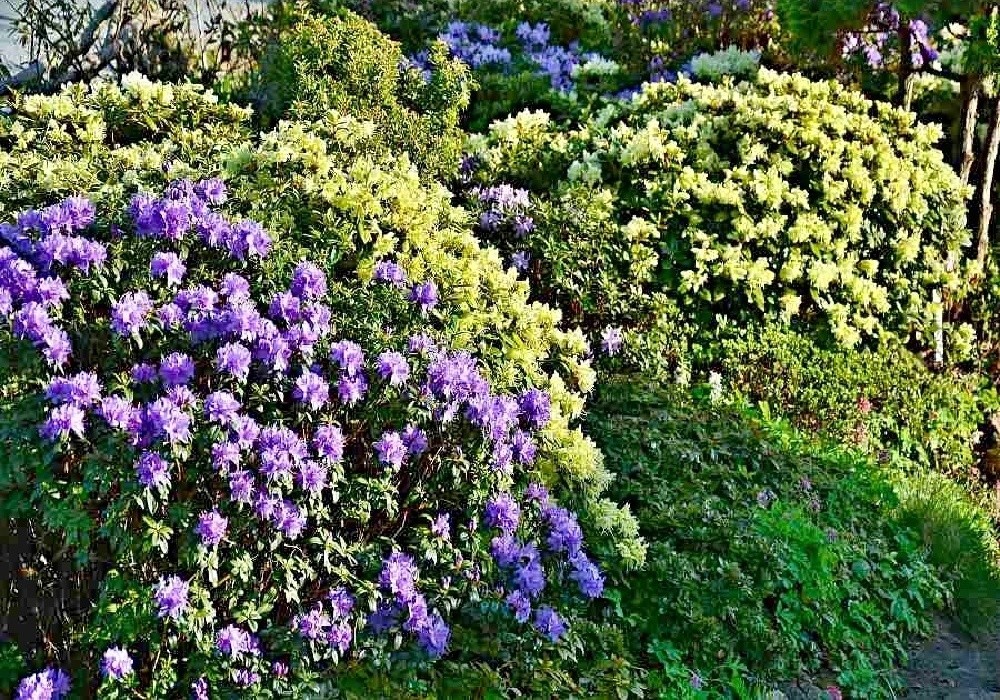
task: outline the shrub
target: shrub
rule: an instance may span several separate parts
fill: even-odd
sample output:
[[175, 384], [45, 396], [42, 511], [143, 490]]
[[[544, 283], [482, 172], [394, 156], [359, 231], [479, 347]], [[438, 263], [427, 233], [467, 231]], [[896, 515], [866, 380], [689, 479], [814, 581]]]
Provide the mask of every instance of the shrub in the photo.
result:
[[462, 112], [469, 102], [469, 73], [461, 63], [448, 59], [442, 46], [433, 49], [427, 59], [433, 69], [426, 81], [417, 73], [407, 69], [399, 45], [380, 32], [373, 24], [349, 12], [330, 17], [292, 14], [276, 43], [265, 55], [253, 89], [262, 108], [265, 125], [284, 118], [309, 122], [325, 119], [330, 112], [346, 113], [374, 124], [372, 144], [384, 153], [407, 152], [423, 173], [433, 177], [452, 174], [458, 167], [463, 134], [457, 125]]
[[690, 74], [697, 79], [709, 82], [718, 82], [725, 76], [733, 76], [737, 78], [752, 79], [758, 71], [760, 63], [760, 52], [755, 50], [745, 51], [740, 50], [733, 45], [726, 49], [710, 53], [704, 53], [694, 56], [690, 62]]
[[[83, 610], [62, 610], [71, 620], [55, 660], [96, 678], [103, 652], [123, 647], [134, 657], [134, 681], [154, 698], [175, 693], [203, 676], [215, 687], [310, 688], [323, 677], [375, 686], [380, 676], [435, 679], [425, 662], [451, 639], [449, 664], [484, 664], [503, 652], [482, 642], [484, 627], [519, 649], [526, 665], [565, 675], [582, 653], [576, 636], [593, 627], [572, 612], [570, 588], [550, 576], [574, 575], [597, 593], [596, 573], [582, 558], [550, 575], [549, 601], [570, 624], [569, 645], [551, 649], [562, 622], [531, 602], [546, 636], [526, 635], [497, 590], [524, 567], [504, 568], [490, 553], [497, 522], [514, 533], [513, 503], [532, 479], [548, 484], [554, 499], [521, 502], [523, 528], [536, 517], [569, 530], [573, 552], [577, 526], [565, 507], [579, 510], [592, 557], [641, 563], [644, 551], [629, 514], [599, 496], [610, 479], [594, 446], [574, 424], [594, 379], [579, 335], [558, 330], [558, 312], [527, 301], [527, 286], [477, 243], [443, 187], [422, 184], [409, 162], [366, 155], [372, 125], [334, 114], [312, 126], [290, 123], [256, 138], [247, 134], [247, 113], [217, 104], [194, 87], [157, 85], [133, 76], [122, 87], [70, 88], [54, 98], [19, 98], [0, 126], [3, 215], [34, 209], [5, 228], [5, 289], [18, 282], [2, 344], [5, 463], [0, 464], [0, 509], [22, 529], [28, 515], [42, 530], [40, 561], [67, 550], [94, 584]], [[271, 489], [276, 505], [257, 499], [265, 524], [241, 500], [245, 481]], [[326, 595], [343, 585], [358, 602], [343, 620]], [[379, 610], [390, 618], [388, 636], [373, 633], [364, 620]], [[421, 332], [430, 335], [440, 352], [407, 346]], [[333, 645], [310, 638], [318, 629], [335, 631]], [[54, 235], [59, 225], [77, 230], [78, 238]], [[429, 446], [423, 450], [411, 425], [426, 432]], [[419, 569], [416, 594], [407, 555]], [[606, 673], [629, 672], [611, 658]], [[337, 433], [343, 436], [343, 460], [337, 459]], [[248, 416], [263, 429], [255, 439]]]
[[826, 349], [803, 335], [772, 326], [721, 344], [719, 366], [727, 384], [753, 402], [766, 405], [768, 410], [789, 420], [805, 431], [834, 437], [885, 461], [895, 456], [965, 480], [972, 480], [980, 429], [989, 413], [997, 409], [997, 396], [984, 376], [949, 369], [938, 373], [928, 370], [924, 362], [897, 342], [887, 341], [873, 350]]
[[[480, 185], [508, 184], [530, 190], [532, 208], [542, 212], [530, 230], [517, 230], [510, 219], [488, 220], [482, 234], [508, 254], [524, 250], [535, 260], [543, 298], [555, 298], [566, 311], [598, 305], [587, 297], [609, 302], [584, 324], [588, 328], [616, 325], [634, 304], [609, 301], [625, 297], [642, 309], [645, 295], [660, 291], [673, 298], [699, 331], [708, 331], [763, 318], [802, 324], [849, 347], [884, 334], [906, 338], [916, 331], [929, 339], [941, 306], [934, 294], [955, 297], [968, 288], [962, 248], [968, 241], [963, 204], [966, 192], [934, 146], [940, 130], [915, 123], [914, 116], [868, 100], [835, 84], [761, 70], [753, 83], [704, 85], [687, 82], [651, 85], [630, 102], [613, 104], [578, 128], [559, 128], [542, 114], [524, 114], [492, 125], [488, 134], [471, 140]], [[600, 260], [548, 261], [547, 254], [571, 227], [597, 228], [611, 243]], [[607, 271], [580, 293], [562, 271], [590, 267]], [[601, 206], [581, 207], [591, 199]]]
[[924, 471], [913, 473], [900, 472], [892, 477], [900, 500], [896, 518], [920, 535], [932, 564], [951, 589], [950, 610], [964, 629], [974, 634], [991, 632], [1000, 607], [1000, 549], [986, 500], [941, 474]]
[[649, 685], [667, 697], [727, 697], [734, 667], [748, 686], [807, 677], [834, 679], [855, 697], [890, 697], [892, 667], [904, 658], [910, 635], [930, 630], [932, 611], [942, 603], [946, 588], [923, 554], [920, 530], [893, 517], [898, 502], [888, 479], [868, 460], [844, 449], [807, 439], [786, 425], [757, 419], [737, 403], [694, 400], [675, 389], [630, 377], [616, 377], [601, 385], [587, 425], [606, 455], [608, 466], [619, 475], [611, 490], [633, 507], [650, 548], [647, 569], [628, 576], [608, 595], [620, 600], [626, 636], [651, 673]]

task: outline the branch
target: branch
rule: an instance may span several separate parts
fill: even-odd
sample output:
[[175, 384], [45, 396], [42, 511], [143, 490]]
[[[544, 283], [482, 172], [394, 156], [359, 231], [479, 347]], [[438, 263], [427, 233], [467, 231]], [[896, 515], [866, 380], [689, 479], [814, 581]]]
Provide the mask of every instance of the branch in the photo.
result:
[[64, 73], [68, 71], [71, 65], [87, 55], [94, 45], [96, 32], [104, 22], [109, 19], [118, 7], [120, 0], [106, 0], [105, 4], [98, 8], [77, 41], [75, 47], [69, 51], [63, 60], [52, 72], [57, 73]]
[[919, 70], [932, 75], [957, 82], [961, 82], [963, 79], [963, 74], [946, 69], [939, 69], [926, 65]]
[[108, 36], [98, 55], [83, 63], [88, 53], [93, 49], [99, 27], [118, 9], [120, 0], [106, 0], [105, 4], [98, 8], [76, 42], [57, 66], [50, 68], [39, 58], [20, 71], [0, 81], [0, 94], [4, 94], [30, 83], [41, 81], [40, 90], [44, 92], [51, 91], [63, 83], [93, 76], [113, 60], [121, 44], [117, 37]]

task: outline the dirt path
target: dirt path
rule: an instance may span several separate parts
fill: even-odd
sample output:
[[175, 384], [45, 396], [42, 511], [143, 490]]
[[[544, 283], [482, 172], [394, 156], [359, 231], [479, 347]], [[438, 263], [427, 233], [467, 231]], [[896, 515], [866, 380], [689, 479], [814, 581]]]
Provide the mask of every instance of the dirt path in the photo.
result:
[[906, 691], [902, 697], [915, 700], [1000, 700], [1000, 624], [994, 633], [977, 639], [972, 639], [958, 631], [948, 621], [941, 621], [937, 634], [912, 653], [909, 666], [904, 673]]

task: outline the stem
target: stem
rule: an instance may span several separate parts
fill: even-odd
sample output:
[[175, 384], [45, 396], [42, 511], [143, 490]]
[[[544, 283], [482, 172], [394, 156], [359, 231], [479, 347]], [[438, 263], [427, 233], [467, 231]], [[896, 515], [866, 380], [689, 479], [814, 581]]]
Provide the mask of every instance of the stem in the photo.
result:
[[898, 75], [898, 93], [896, 97], [897, 105], [908, 111], [911, 107], [914, 81], [914, 75], [912, 57], [912, 36], [908, 22], [900, 21], [899, 34], [901, 48], [900, 65]]
[[981, 185], [980, 202], [980, 213], [978, 231], [978, 240], [977, 259], [980, 263], [984, 263], [989, 251], [989, 231], [992, 214], [993, 179], [1000, 147], [1000, 100], [998, 100], [993, 116], [988, 137], [988, 144]]
[[982, 92], [982, 77], [975, 75], [965, 75], [961, 83], [962, 106], [961, 119], [961, 135], [960, 139], [961, 147], [959, 162], [960, 177], [963, 185], [968, 185], [975, 160], [975, 133], [979, 110], [979, 103]]

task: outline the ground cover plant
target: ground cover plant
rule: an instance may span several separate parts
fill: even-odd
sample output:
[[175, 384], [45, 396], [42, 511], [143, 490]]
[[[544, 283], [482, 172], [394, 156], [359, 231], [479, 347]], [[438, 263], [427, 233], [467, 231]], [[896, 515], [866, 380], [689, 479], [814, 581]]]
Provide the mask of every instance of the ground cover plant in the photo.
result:
[[712, 403], [708, 396], [692, 399], [686, 390], [618, 377], [603, 383], [587, 424], [618, 478], [612, 492], [632, 506], [649, 546], [649, 567], [622, 580], [617, 592], [630, 641], [653, 669], [650, 684], [666, 697], [728, 697], [733, 676], [757, 688], [805, 674], [836, 686], [853, 697], [890, 697], [894, 682], [889, 671], [905, 655], [908, 636], [929, 629], [932, 614], [949, 592], [923, 552], [918, 522], [904, 522], [892, 514], [899, 503], [888, 476], [858, 453], [815, 441], [783, 424], [757, 418], [740, 404]]

